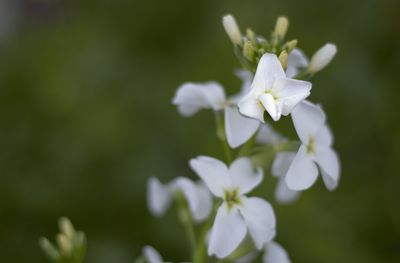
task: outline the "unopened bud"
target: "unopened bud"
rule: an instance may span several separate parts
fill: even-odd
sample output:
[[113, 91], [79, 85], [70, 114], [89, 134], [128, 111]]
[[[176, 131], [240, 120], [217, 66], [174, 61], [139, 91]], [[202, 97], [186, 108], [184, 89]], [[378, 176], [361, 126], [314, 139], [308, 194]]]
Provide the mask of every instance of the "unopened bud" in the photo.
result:
[[308, 67], [308, 72], [313, 73], [317, 72], [321, 70], [328, 65], [335, 55], [337, 51], [336, 45], [331, 43], [327, 43], [321, 48], [317, 51], [314, 54], [311, 59], [310, 63]]
[[286, 68], [287, 64], [288, 54], [286, 51], [287, 50], [283, 50], [280, 54], [278, 58], [283, 68]]
[[285, 48], [287, 48], [289, 54], [297, 45], [298, 43], [298, 40], [296, 39], [289, 41], [285, 44]]
[[64, 217], [63, 217], [59, 219], [59, 224], [60, 232], [64, 234], [70, 239], [72, 239], [75, 234], [75, 230], [71, 222], [68, 218]]
[[288, 29], [289, 24], [289, 20], [285, 16], [281, 16], [279, 17], [278, 18], [275, 27], [275, 34], [278, 38], [283, 39], [285, 36]]
[[69, 255], [71, 254], [73, 249], [73, 245], [72, 240], [67, 237], [67, 236], [63, 234], [59, 234], [56, 236], [56, 240], [60, 250], [61, 254], [65, 255]]
[[241, 45], [242, 43], [242, 36], [239, 28], [234, 17], [233, 16], [229, 14], [230, 15], [225, 15], [223, 18], [223, 25], [226, 32], [229, 37], [234, 44]]
[[249, 61], [253, 61], [255, 52], [254, 47], [251, 41], [247, 41], [244, 43], [243, 50], [243, 54]]
[[58, 261], [60, 257], [60, 255], [56, 248], [53, 245], [47, 238], [46, 238], [43, 237], [39, 239], [39, 244], [42, 249], [46, 255], [47, 257], [53, 261]]
[[256, 34], [250, 29], [246, 29], [246, 35], [248, 39], [249, 40], [253, 42], [256, 40]]

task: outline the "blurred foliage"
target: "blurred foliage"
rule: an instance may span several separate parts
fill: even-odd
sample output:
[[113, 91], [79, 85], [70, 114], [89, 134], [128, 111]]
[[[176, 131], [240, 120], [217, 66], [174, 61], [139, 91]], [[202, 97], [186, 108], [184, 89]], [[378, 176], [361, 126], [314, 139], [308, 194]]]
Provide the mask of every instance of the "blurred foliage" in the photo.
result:
[[[176, 216], [172, 211], [162, 220], [152, 218], [146, 209], [145, 188], [148, 176], [155, 175], [165, 182], [178, 175], [193, 176], [186, 161], [200, 153], [223, 158], [222, 150], [214, 134], [214, 123], [210, 112], [202, 112], [190, 119], [180, 117], [170, 102], [177, 86], [186, 81], [218, 80], [231, 92], [238, 91], [240, 83], [231, 72], [239, 65], [232, 52], [232, 46], [221, 25], [221, 16], [226, 13], [234, 13], [241, 27], [251, 27], [261, 34], [269, 34], [278, 15], [286, 14], [291, 20], [288, 38], [299, 38], [299, 44], [309, 55], [327, 41], [334, 41], [340, 49], [332, 64], [314, 79], [311, 100], [323, 103], [336, 138], [335, 146], [340, 154], [342, 163], [342, 181], [337, 191], [329, 193], [321, 183], [305, 193], [297, 203], [287, 206], [274, 205], [278, 219], [278, 240], [289, 252], [294, 262], [325, 263], [350, 262], [400, 262], [399, 156], [400, 150], [399, 84], [397, 71], [400, 67], [400, 53], [399, 0], [280, 1], [202, 0], [137, 1], [121, 0], [78, 1], [44, 0], [1, 0], [0, 15], [0, 146], [0, 246], [2, 262], [45, 262], [37, 243], [40, 236], [52, 236], [56, 233], [55, 223], [60, 216], [68, 216], [78, 228], [86, 232], [88, 239], [87, 262], [132, 262], [145, 244], [153, 245], [168, 259], [174, 261], [188, 259], [183, 229], [175, 223]], [[272, 199], [273, 180], [269, 176], [257, 193]], [[288, 131], [286, 135], [295, 136], [287, 117], [280, 126]]]

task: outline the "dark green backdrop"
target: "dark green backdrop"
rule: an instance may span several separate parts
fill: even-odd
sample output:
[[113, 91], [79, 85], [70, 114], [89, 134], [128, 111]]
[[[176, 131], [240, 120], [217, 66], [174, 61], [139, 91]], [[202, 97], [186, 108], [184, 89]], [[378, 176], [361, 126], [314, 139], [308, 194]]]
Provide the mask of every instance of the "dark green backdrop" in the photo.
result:
[[[304, 194], [298, 203], [287, 206], [274, 205], [278, 219], [278, 239], [288, 250], [294, 262], [321, 263], [359, 262], [368, 263], [386, 263], [400, 262], [400, 159], [399, 77], [400, 45], [399, 0], [278, 1], [156, 0], [104, 0], [98, 1], [4, 0], [3, 4], [0, 53], [0, 262], [45, 262], [37, 243], [39, 235], [54, 237], [58, 216], [69, 216], [78, 228], [85, 230], [89, 239], [87, 262], [131, 262], [145, 244], [155, 245], [166, 259], [175, 261], [188, 258], [187, 246], [181, 227], [175, 223], [175, 214], [171, 211], [161, 221], [151, 217], [146, 209], [145, 188], [148, 176], [155, 175], [165, 182], [179, 175], [195, 176], [188, 168], [187, 160], [199, 154], [223, 157], [222, 151], [214, 134], [214, 125], [211, 112], [202, 112], [189, 120], [180, 117], [170, 102], [177, 86], [186, 81], [218, 80], [232, 93], [241, 85], [231, 72], [238, 66], [220, 22], [222, 14], [233, 13], [242, 27], [249, 26], [261, 34], [269, 34], [278, 15], [285, 14], [291, 19], [290, 38], [298, 37], [302, 47], [309, 55], [329, 40], [338, 44], [338, 53], [332, 64], [314, 79], [312, 100], [323, 104], [335, 135], [335, 146], [340, 154], [342, 163], [342, 180], [337, 191], [330, 193], [319, 183]], [[271, 185], [276, 182], [268, 177]]]

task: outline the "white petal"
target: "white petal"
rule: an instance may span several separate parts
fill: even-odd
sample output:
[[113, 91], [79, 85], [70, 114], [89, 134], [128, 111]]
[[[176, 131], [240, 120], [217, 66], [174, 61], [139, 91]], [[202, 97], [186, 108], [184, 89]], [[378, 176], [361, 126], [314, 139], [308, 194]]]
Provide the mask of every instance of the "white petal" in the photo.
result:
[[290, 189], [298, 191], [300, 190], [304, 190], [312, 186], [315, 182], [317, 178], [318, 174], [318, 169], [316, 165], [309, 155], [305, 152], [307, 151], [306, 147], [302, 145], [296, 155], [289, 169], [285, 178], [287, 185]]
[[178, 109], [181, 114], [185, 116], [190, 116], [194, 114], [201, 109], [207, 109], [211, 108], [214, 110], [221, 110], [225, 101], [225, 94], [223, 89], [221, 85], [215, 82], [208, 82], [206, 83], [186, 83], [180, 86], [176, 92], [172, 102], [173, 104], [178, 106]]
[[237, 159], [230, 165], [229, 170], [229, 174], [232, 179], [232, 187], [238, 187], [240, 194], [244, 194], [249, 192], [253, 189], [260, 184], [263, 178], [263, 170], [259, 168], [257, 171], [254, 169], [251, 161], [249, 158], [242, 157]]
[[272, 90], [281, 100], [283, 105], [282, 110], [282, 114], [286, 116], [291, 112], [296, 105], [310, 95], [310, 92], [312, 85], [310, 82], [298, 80], [290, 79], [277, 79]]
[[242, 241], [246, 235], [247, 230], [246, 225], [237, 208], [234, 207], [229, 210], [225, 202], [219, 208], [212, 228], [210, 237], [208, 250], [208, 254], [211, 255], [215, 254], [217, 257], [222, 258], [226, 257], [232, 253], [239, 245]]
[[326, 117], [320, 106], [318, 106], [307, 101], [303, 101], [297, 105], [294, 109], [291, 114], [296, 131], [299, 137], [303, 143], [307, 145], [309, 140], [310, 136], [315, 137], [317, 133], [322, 126], [325, 121]]
[[290, 166], [296, 155], [296, 153], [294, 152], [281, 152], [276, 155], [272, 165], [271, 174], [276, 177], [281, 177], [285, 176]]
[[340, 165], [338, 157], [336, 153], [332, 148], [328, 147], [316, 147], [315, 160], [321, 169], [322, 174], [324, 182], [326, 186], [329, 190], [334, 190], [337, 186], [339, 180], [340, 172]]
[[196, 185], [198, 196], [199, 204], [198, 202], [197, 210], [193, 212], [194, 219], [199, 222], [205, 220], [210, 214], [212, 209], [213, 203], [212, 197], [211, 194], [206, 185], [205, 185], [201, 182], [200, 182], [196, 184]]
[[149, 246], [145, 246], [143, 249], [143, 254], [147, 262], [148, 261], [150, 263], [162, 263], [164, 262], [161, 256], [153, 247]]
[[256, 138], [256, 142], [262, 144], [274, 144], [288, 140], [286, 138], [282, 136], [273, 129], [270, 124], [266, 123], [263, 123], [260, 128]]
[[273, 84], [277, 78], [285, 78], [286, 76], [279, 60], [275, 54], [266, 53], [261, 58], [257, 68], [253, 82], [251, 86], [251, 90], [255, 90], [257, 91], [264, 92], [272, 88]]
[[279, 244], [273, 241], [267, 244], [265, 253], [263, 257], [263, 263], [291, 263], [291, 262], [287, 253]]
[[299, 191], [296, 191], [289, 189], [287, 185], [284, 177], [282, 177], [278, 182], [275, 191], [275, 198], [279, 203], [286, 204], [293, 202], [299, 197], [300, 193]]
[[150, 177], [148, 181], [147, 190], [147, 197], [148, 207], [151, 213], [155, 216], [162, 216], [171, 203], [172, 195], [169, 186], [163, 186], [158, 179], [154, 177]]
[[331, 131], [327, 125], [325, 123], [319, 130], [315, 138], [315, 144], [318, 145], [330, 147], [332, 145], [333, 141], [333, 136]]
[[227, 138], [228, 143], [230, 147], [235, 148], [241, 145], [251, 138], [257, 130], [260, 125], [260, 121], [250, 118], [241, 115], [236, 107], [231, 107], [229, 106], [225, 108], [225, 130]]
[[204, 182], [210, 190], [215, 196], [222, 197], [225, 189], [231, 187], [231, 179], [229, 178], [227, 166], [224, 163], [217, 159], [205, 156], [201, 156], [190, 160], [190, 166], [198, 175]]
[[254, 76], [250, 71], [240, 69], [235, 71], [235, 75], [241, 79], [242, 83], [240, 94], [244, 95], [248, 93], [250, 89]]
[[271, 94], [267, 93], [263, 94], [258, 98], [266, 110], [274, 121], [278, 121], [280, 119], [281, 115], [281, 110], [282, 104], [277, 103], [277, 102]]
[[303, 53], [300, 49], [296, 48], [289, 53], [287, 61], [286, 75], [289, 79], [297, 75], [301, 69], [307, 67], [308, 63], [308, 60], [304, 53]]
[[264, 122], [264, 111], [265, 111], [264, 107], [260, 104], [259, 99], [259, 95], [258, 95], [254, 93], [256, 92], [250, 91], [248, 95], [247, 95], [239, 101], [238, 105], [240, 113], [244, 115], [245, 116], [259, 120], [260, 122]]
[[187, 178], [182, 177], [178, 177], [178, 178], [174, 180], [174, 183], [176, 190], [181, 190], [186, 199], [190, 210], [193, 217], [195, 221], [199, 222], [203, 220], [208, 216], [211, 211], [212, 201], [210, 193], [205, 187], [202, 182], [197, 184], [193, 182]]
[[239, 207], [241, 213], [245, 220], [247, 227], [257, 249], [262, 249], [263, 245], [267, 242], [271, 241], [274, 237], [276, 232], [276, 221], [274, 212], [270, 204], [266, 201], [260, 198], [254, 197], [249, 198], [245, 197], [242, 197], [242, 206]]

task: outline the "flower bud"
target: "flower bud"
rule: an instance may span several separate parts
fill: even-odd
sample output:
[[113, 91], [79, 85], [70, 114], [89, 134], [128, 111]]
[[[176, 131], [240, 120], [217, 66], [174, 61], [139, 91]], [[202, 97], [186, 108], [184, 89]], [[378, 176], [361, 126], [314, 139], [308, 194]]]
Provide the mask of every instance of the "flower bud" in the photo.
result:
[[75, 230], [71, 222], [68, 218], [64, 217], [63, 217], [59, 219], [59, 226], [61, 233], [65, 234], [69, 239], [72, 239], [75, 234]]
[[53, 261], [58, 261], [60, 256], [59, 252], [57, 250], [50, 241], [46, 238], [43, 237], [39, 239], [39, 244], [42, 249], [46, 255], [47, 256]]
[[293, 39], [293, 40], [286, 42], [285, 46], [283, 47], [287, 48], [289, 54], [297, 45], [298, 43], [298, 40], [297, 39]]
[[287, 64], [288, 54], [286, 50], [283, 50], [280, 54], [278, 58], [283, 68], [286, 68]]
[[283, 39], [285, 36], [288, 29], [289, 24], [289, 20], [285, 16], [281, 16], [279, 17], [278, 18], [275, 27], [275, 34], [278, 38]]
[[65, 255], [69, 255], [72, 253], [73, 249], [73, 245], [72, 240], [69, 239], [66, 235], [62, 234], [57, 234], [56, 239], [58, 245], [60, 250], [61, 254]]
[[243, 50], [243, 54], [249, 61], [253, 61], [255, 52], [254, 47], [251, 41], [247, 41], [244, 43]]
[[308, 67], [308, 72], [313, 73], [317, 72], [321, 70], [328, 65], [335, 55], [337, 51], [336, 45], [331, 43], [327, 43], [321, 48], [315, 52], [311, 59], [310, 63]]
[[226, 32], [229, 37], [234, 44], [241, 45], [242, 43], [242, 36], [239, 28], [234, 17], [233, 16], [229, 14], [230, 15], [225, 15], [223, 18], [223, 25]]

